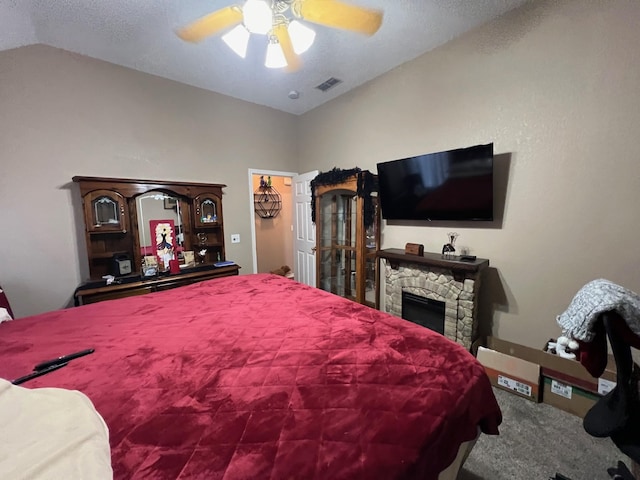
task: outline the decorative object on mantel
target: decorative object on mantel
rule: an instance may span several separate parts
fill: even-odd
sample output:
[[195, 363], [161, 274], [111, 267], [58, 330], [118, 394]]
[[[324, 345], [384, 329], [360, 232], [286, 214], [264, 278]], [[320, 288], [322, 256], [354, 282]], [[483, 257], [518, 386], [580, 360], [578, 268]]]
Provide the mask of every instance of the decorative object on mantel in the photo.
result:
[[450, 258], [454, 257], [455, 251], [455, 242], [459, 234], [456, 232], [450, 232], [447, 234], [449, 238], [449, 243], [443, 245], [442, 254], [444, 258]]
[[279, 192], [272, 186], [271, 177], [269, 176], [267, 181], [265, 181], [263, 175], [260, 178], [260, 184], [254, 192], [254, 208], [257, 215], [262, 218], [275, 218], [282, 209], [282, 198]]
[[368, 171], [362, 171], [359, 167], [343, 170], [335, 167], [327, 172], [320, 172], [311, 182], [311, 212], [312, 222], [316, 223], [315, 198], [315, 191], [318, 186], [325, 185], [336, 185], [342, 183], [352, 176], [362, 172], [361, 178], [359, 178], [357, 189], [357, 196], [364, 198], [364, 223], [365, 229], [373, 225], [375, 220], [376, 209], [371, 194], [378, 191], [377, 177]]
[[406, 254], [423, 256], [424, 252], [424, 247], [422, 244], [408, 243], [405, 246], [405, 252]]

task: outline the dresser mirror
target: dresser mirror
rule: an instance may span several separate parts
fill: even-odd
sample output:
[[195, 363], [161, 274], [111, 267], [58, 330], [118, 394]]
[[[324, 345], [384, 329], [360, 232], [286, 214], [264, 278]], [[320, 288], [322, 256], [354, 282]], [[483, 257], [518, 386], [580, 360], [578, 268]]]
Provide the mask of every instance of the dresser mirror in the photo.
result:
[[184, 231], [182, 223], [182, 215], [180, 202], [178, 198], [162, 191], [149, 191], [135, 198], [138, 236], [141, 256], [155, 256], [162, 260], [164, 256], [171, 255], [183, 249], [184, 245]]

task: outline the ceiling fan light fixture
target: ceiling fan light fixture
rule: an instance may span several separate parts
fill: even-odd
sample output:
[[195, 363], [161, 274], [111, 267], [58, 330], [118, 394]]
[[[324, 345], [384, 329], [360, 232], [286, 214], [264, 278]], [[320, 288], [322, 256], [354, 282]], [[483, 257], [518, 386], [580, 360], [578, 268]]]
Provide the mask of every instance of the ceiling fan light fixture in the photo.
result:
[[315, 31], [295, 19], [288, 24], [288, 29], [295, 53], [299, 55], [307, 51], [311, 47], [314, 42], [316, 34]]
[[326, 27], [335, 28], [369, 35], [373, 35], [382, 25], [383, 11], [349, 4], [342, 0], [241, 0], [242, 4], [238, 4], [222, 8], [206, 15], [175, 31], [184, 41], [197, 42], [216, 34], [223, 34], [223, 40], [240, 58], [246, 58], [251, 34], [260, 34], [266, 36], [268, 44], [265, 65], [269, 68], [284, 68], [290, 73], [299, 71], [302, 65], [300, 55], [306, 52], [314, 44], [316, 32], [308, 26], [307, 21]]
[[265, 35], [272, 29], [273, 21], [273, 13], [268, 3], [263, 0], [247, 0], [242, 9], [244, 24], [247, 30], [252, 33], [261, 34]]
[[287, 62], [284, 55], [283, 51], [279, 42], [270, 39], [267, 49], [265, 64], [266, 68], [282, 68], [287, 66]]
[[240, 58], [245, 58], [248, 46], [250, 36], [250, 32], [242, 25], [238, 25], [221, 37], [222, 39]]

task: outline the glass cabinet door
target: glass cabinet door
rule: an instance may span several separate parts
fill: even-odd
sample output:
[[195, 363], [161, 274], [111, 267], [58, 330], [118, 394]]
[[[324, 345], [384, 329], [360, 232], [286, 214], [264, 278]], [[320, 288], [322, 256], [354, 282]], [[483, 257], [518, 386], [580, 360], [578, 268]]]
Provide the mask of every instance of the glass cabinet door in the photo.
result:
[[374, 192], [371, 199], [373, 204], [374, 212], [373, 224], [366, 228], [365, 235], [365, 284], [364, 288], [365, 296], [365, 303], [370, 306], [377, 308], [379, 301], [378, 273], [379, 263], [376, 255], [380, 241], [379, 210], [378, 198], [376, 192]]
[[194, 198], [194, 219], [196, 228], [216, 227], [222, 225], [221, 199], [217, 195], [204, 193]]
[[88, 231], [93, 233], [108, 232], [126, 232], [126, 220], [128, 217], [127, 204], [123, 196], [117, 192], [105, 190], [95, 190], [87, 194], [84, 199], [85, 218], [90, 220], [86, 226]]
[[317, 253], [320, 257], [320, 265], [319, 274], [320, 288], [344, 297], [354, 299], [356, 294], [356, 271], [357, 259], [356, 246], [357, 206], [356, 196], [351, 192], [329, 192], [320, 198], [320, 203], [318, 229], [320, 243]]

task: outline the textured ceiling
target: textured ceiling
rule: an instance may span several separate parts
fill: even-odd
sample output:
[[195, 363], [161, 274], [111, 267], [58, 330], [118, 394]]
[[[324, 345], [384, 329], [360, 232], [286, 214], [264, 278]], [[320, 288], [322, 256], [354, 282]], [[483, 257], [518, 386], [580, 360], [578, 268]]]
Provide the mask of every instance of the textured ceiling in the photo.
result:
[[[252, 35], [246, 60], [236, 56], [217, 35], [197, 44], [186, 43], [175, 35], [174, 30], [205, 14], [236, 3], [228, 0], [0, 0], [0, 51], [37, 43], [45, 44], [199, 87], [294, 114], [302, 114], [512, 9], [523, 4], [528, 0], [348, 0], [351, 3], [384, 10], [384, 19], [381, 29], [371, 37], [309, 24], [318, 33], [311, 49], [302, 55], [303, 68], [295, 73], [268, 69], [263, 65], [266, 48], [265, 36]], [[344, 81], [326, 93], [313, 88], [332, 76]], [[287, 97], [292, 89], [301, 93], [296, 101]]]

